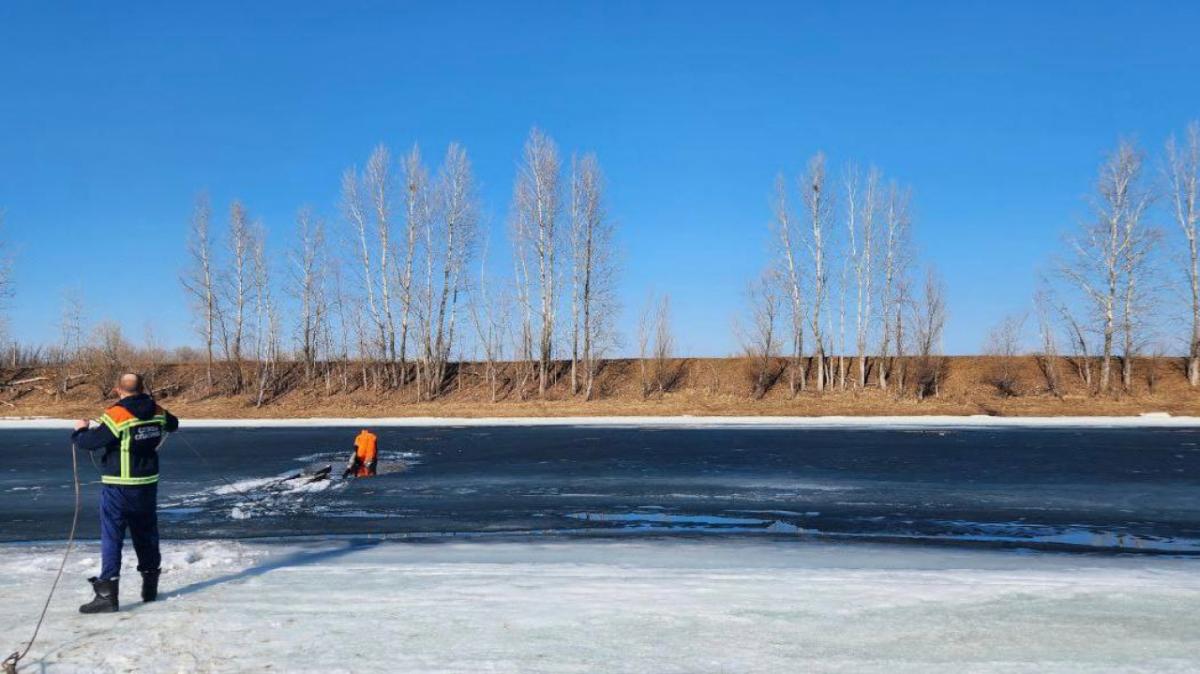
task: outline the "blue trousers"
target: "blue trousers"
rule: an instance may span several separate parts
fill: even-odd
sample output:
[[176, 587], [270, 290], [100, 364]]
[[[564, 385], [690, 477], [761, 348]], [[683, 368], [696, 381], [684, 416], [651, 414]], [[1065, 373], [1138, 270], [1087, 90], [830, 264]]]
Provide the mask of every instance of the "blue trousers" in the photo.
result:
[[138, 561], [138, 571], [153, 571], [159, 569], [161, 560], [157, 522], [157, 484], [142, 486], [128, 486], [102, 485], [100, 498], [102, 567], [99, 580], [112, 580], [120, 576], [122, 550], [126, 529], [129, 529]]

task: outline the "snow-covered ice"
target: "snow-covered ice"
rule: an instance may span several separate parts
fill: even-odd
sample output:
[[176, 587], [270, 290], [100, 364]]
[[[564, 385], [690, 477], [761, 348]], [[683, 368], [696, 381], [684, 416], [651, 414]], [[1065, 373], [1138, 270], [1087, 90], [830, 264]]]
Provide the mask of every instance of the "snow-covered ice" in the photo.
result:
[[[66, 672], [118, 671], [457, 672], [832, 672], [1195, 671], [1200, 658], [1200, 577], [1195, 560], [967, 551], [911, 547], [732, 540], [562, 540], [404, 542], [362, 538], [303, 542], [167, 542], [163, 584], [166, 600], [149, 606], [137, 602], [136, 574], [129, 577], [120, 614], [83, 617], [74, 610], [88, 596], [83, 577], [96, 570], [96, 545], [87, 544], [73, 557], [29, 671]], [[58, 563], [61, 546], [0, 545], [0, 648], [13, 649], [25, 638]]]

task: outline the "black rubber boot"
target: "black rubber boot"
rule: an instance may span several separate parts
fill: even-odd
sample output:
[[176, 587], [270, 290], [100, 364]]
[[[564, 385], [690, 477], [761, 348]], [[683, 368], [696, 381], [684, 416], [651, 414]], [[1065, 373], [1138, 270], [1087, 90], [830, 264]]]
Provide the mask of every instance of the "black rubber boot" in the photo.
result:
[[141, 572], [142, 578], [142, 586], [141, 595], [143, 602], [151, 602], [156, 601], [158, 590], [158, 582], [161, 570], [155, 570], [151, 571], [145, 571]]
[[92, 585], [95, 593], [93, 600], [86, 604], [81, 605], [79, 609], [80, 613], [88, 614], [117, 612], [119, 608], [118, 598], [119, 579], [105, 580], [99, 580], [96, 576], [88, 579]]

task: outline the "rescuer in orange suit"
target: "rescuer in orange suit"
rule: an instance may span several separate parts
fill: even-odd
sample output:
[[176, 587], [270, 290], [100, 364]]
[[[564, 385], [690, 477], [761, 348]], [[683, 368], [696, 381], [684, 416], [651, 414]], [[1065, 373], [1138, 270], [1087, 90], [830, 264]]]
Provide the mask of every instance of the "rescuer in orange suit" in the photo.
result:
[[377, 455], [378, 437], [368, 430], [364, 429], [356, 437], [354, 443], [354, 452], [343, 474], [343, 478], [351, 476], [362, 477], [375, 476], [377, 472]]

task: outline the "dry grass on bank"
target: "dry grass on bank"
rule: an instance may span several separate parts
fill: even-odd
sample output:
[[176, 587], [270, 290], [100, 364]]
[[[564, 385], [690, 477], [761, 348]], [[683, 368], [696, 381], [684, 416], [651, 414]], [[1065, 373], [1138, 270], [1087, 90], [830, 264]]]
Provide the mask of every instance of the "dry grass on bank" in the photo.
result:
[[[464, 417], [701, 415], [828, 416], [985, 414], [1007, 416], [1123, 415], [1162, 411], [1177, 415], [1200, 415], [1200, 393], [1187, 385], [1182, 359], [1144, 359], [1136, 362], [1133, 391], [1101, 395], [1090, 394], [1067, 358], [1056, 363], [1062, 381], [1058, 395], [1049, 392], [1042, 362], [1031, 356], [1002, 362], [992, 357], [947, 357], [938, 395], [918, 400], [912, 386], [902, 395], [870, 385], [864, 390], [807, 391], [791, 396], [783, 360], [772, 367], [773, 384], [761, 399], [753, 399], [753, 366], [742, 358], [694, 358], [671, 360], [663, 379], [672, 382], [660, 393], [655, 385], [645, 397], [638, 360], [616, 360], [606, 363], [598, 378], [599, 395], [592, 402], [570, 394], [565, 363], [555, 384], [541, 400], [531, 379], [523, 398], [513, 388], [517, 366], [509, 363], [501, 368], [501, 393], [497, 402], [490, 401], [490, 389], [482, 377], [482, 364], [462, 363], [439, 400], [418, 403], [415, 388], [379, 392], [362, 386], [361, 376], [333, 377], [328, 390], [324, 380], [304, 381], [299, 366], [282, 365], [277, 394], [258, 407], [253, 394], [207, 394], [202, 364], [159, 365], [149, 375], [163, 403], [182, 416], [217, 418], [379, 417], [431, 416]], [[66, 392], [62, 393], [61, 372], [47, 367], [0, 371], [0, 414], [6, 416], [93, 417], [106, 398], [100, 376], [75, 377]], [[996, 381], [999, 370], [1006, 369], [1014, 395], [1003, 394]]]

